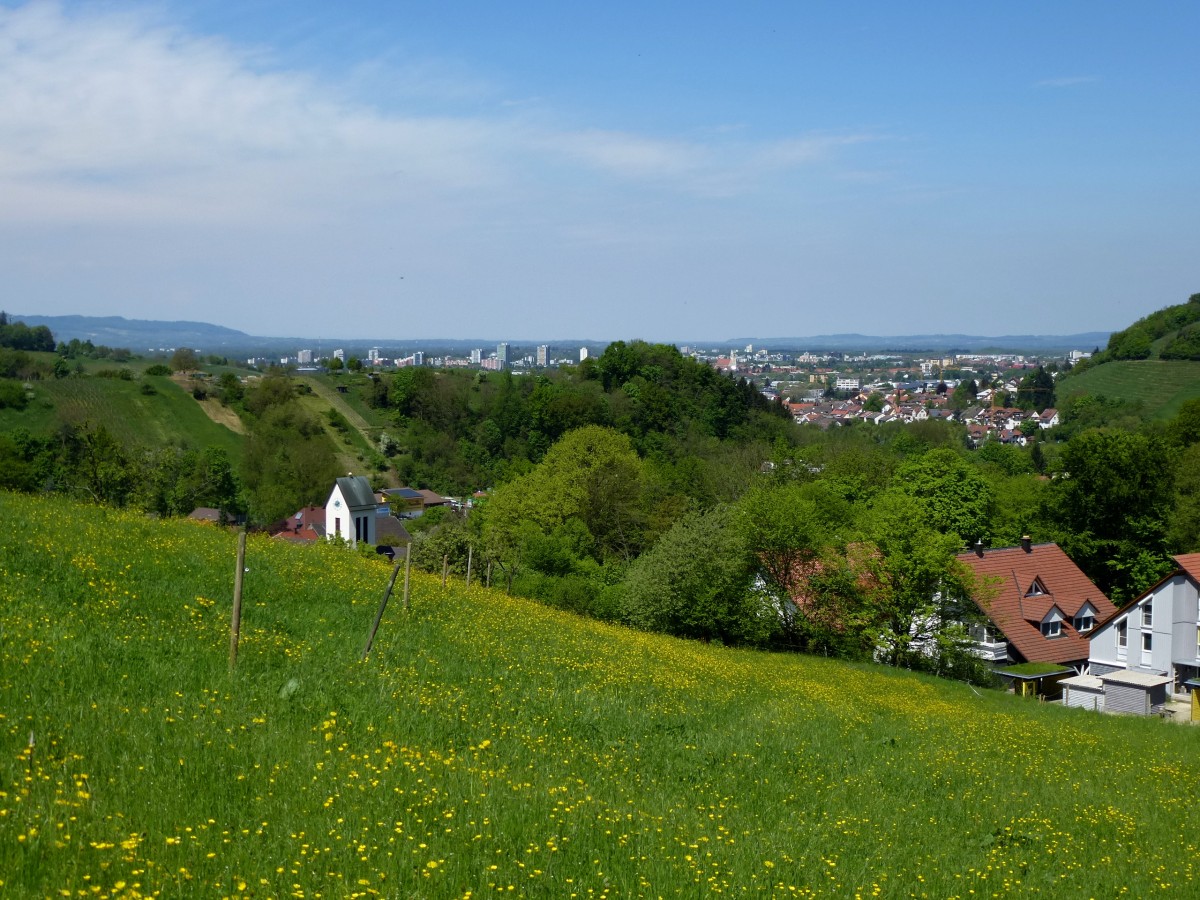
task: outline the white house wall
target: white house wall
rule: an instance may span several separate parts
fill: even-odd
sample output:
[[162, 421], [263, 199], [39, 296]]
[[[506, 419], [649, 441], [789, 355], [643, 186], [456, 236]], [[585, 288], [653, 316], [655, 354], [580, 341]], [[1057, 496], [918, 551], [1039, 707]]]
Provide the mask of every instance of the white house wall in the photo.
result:
[[[1177, 574], [1154, 588], [1152, 592], [1127, 608], [1121, 614], [1095, 631], [1090, 639], [1089, 669], [1092, 674], [1099, 675], [1122, 669], [1149, 669], [1176, 677], [1175, 661], [1192, 660], [1197, 666], [1197, 627], [1200, 622], [1200, 603], [1195, 586], [1185, 575]], [[1118, 626], [1122, 620], [1127, 623], [1128, 644], [1124, 655], [1119, 652], [1117, 644]], [[1149, 628], [1142, 626], [1143, 610], [1148, 601], [1152, 606], [1152, 622]], [[1146, 632], [1151, 635], [1152, 648], [1148, 655], [1143, 653], [1143, 636]]]
[[373, 545], [377, 543], [376, 515], [377, 507], [373, 505], [369, 507], [350, 507], [339, 485], [335, 485], [326, 504], [326, 534], [329, 539], [341, 538], [352, 545], [356, 544], [355, 519], [363, 519], [361, 542]]

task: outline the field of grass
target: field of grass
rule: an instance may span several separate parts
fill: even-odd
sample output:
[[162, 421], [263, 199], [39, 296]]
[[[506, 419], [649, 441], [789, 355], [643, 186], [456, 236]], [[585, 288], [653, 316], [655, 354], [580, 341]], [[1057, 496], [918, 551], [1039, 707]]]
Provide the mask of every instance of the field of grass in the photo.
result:
[[[31, 382], [34, 396], [25, 410], [0, 409], [0, 431], [23, 426], [34, 432], [53, 431], [63, 423], [103, 425], [121, 442], [154, 446], [181, 445], [197, 448], [212, 446], [224, 448], [234, 459], [240, 454], [241, 437], [210, 419], [191, 396], [167, 377], [144, 376], [138, 381], [93, 377], [72, 377]], [[155, 393], [147, 396], [140, 391], [142, 382], [153, 385]]]
[[1200, 397], [1200, 361], [1123, 360], [1105, 363], [1062, 381], [1057, 388], [1059, 399], [1074, 394], [1099, 395], [1142, 403], [1148, 417], [1162, 419], [1172, 418], [1185, 401]]
[[[356, 427], [366, 431], [371, 440], [377, 438], [380, 430], [385, 430], [394, 424], [390, 413], [386, 410], [375, 409], [364, 402], [358, 391], [369, 381], [365, 375], [344, 374], [340, 375], [319, 374], [302, 376], [317, 390]], [[345, 394], [336, 393], [337, 386], [350, 386], [350, 391]]]
[[1195, 798], [1200, 791], [1200, 729], [1153, 720], [1098, 716], [876, 667], [699, 645], [598, 624], [474, 586], [443, 589], [434, 577], [415, 577], [411, 611], [392, 600], [371, 658], [360, 662], [361, 648], [389, 571], [385, 565], [333, 547], [299, 547], [252, 537], [248, 551], [241, 653], [233, 675], [226, 660], [236, 537], [211, 527], [0, 493], [0, 711], [0, 897], [637, 897], [730, 895], [864, 897], [1180, 897], [1200, 894]]

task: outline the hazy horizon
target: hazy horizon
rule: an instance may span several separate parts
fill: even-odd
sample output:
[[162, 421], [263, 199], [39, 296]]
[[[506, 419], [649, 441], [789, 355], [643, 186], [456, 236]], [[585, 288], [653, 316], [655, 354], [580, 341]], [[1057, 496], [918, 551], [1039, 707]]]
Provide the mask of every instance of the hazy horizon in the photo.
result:
[[1200, 121], [1186, 113], [1200, 93], [1193, 49], [1200, 32], [1200, 7], [1069, 2], [1043, 7], [936, 2], [913, 8], [870, 0], [848, 8], [760, 2], [736, 7], [617, 3], [594, 8], [538, 2], [504, 6], [467, 1], [420, 9], [383, 3], [254, 0], [232, 6], [185, 1], [0, 2], [0, 256], [10, 305], [41, 315], [116, 315], [140, 319], [218, 321], [254, 336], [296, 331], [365, 340], [383, 330], [430, 341], [451, 332], [582, 334], [598, 342], [639, 336], [649, 340], [712, 341], [712, 334], [1018, 335], [1111, 331], [1200, 290], [1198, 222]]

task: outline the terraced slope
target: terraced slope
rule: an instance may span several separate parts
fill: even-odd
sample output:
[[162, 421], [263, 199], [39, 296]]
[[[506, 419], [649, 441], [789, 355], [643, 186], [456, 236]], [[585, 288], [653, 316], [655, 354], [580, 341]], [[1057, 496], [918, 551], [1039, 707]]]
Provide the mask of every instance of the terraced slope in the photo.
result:
[[1185, 401], [1200, 397], [1200, 361], [1122, 360], [1108, 362], [1078, 374], [1066, 377], [1057, 385], [1060, 400], [1073, 394], [1103, 395], [1107, 397], [1141, 403], [1148, 418], [1168, 419], [1174, 416]]

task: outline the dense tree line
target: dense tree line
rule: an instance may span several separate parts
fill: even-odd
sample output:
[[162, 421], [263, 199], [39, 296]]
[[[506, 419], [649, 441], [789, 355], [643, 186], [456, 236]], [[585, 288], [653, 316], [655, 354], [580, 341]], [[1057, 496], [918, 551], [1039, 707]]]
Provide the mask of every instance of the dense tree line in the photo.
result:
[[661, 468], [676, 470], [670, 477], [695, 486], [697, 491], [728, 492], [715, 471], [698, 478], [696, 471], [754, 441], [770, 442], [791, 427], [783, 406], [765, 399], [752, 384], [723, 375], [667, 345], [617, 341], [598, 357], [552, 373], [520, 376], [507, 372], [436, 371], [423, 367], [409, 367], [391, 375], [371, 375], [363, 390], [366, 403], [395, 415], [397, 430], [392, 462], [402, 480], [454, 494], [509, 481], [540, 461], [552, 445], [568, 432], [589, 425], [608, 427], [628, 436], [637, 452]]
[[30, 327], [24, 323], [10, 321], [6, 312], [0, 310], [0, 347], [26, 351], [52, 351], [56, 348], [53, 334], [46, 325]]
[[119, 507], [135, 507], [160, 516], [184, 516], [200, 505], [223, 510], [232, 517], [241, 510], [241, 495], [234, 465], [225, 452], [217, 448], [191, 449], [178, 447], [132, 448], [121, 445], [102, 424], [85, 426], [65, 425], [52, 434], [38, 435], [21, 428], [0, 435], [0, 488], [33, 493], [55, 492], [84, 501]]
[[462, 570], [468, 545], [474, 548], [477, 567], [489, 562], [509, 590], [588, 615], [697, 639], [789, 648], [876, 660], [972, 679], [986, 677], [971, 653], [965, 626], [978, 617], [969, 577], [954, 557], [972, 545], [1013, 546], [1027, 533], [1036, 541], [1058, 541], [1114, 602], [1126, 603], [1171, 568], [1170, 554], [1200, 550], [1200, 404], [1189, 401], [1169, 423], [1063, 429], [1064, 442], [1038, 439], [1025, 447], [990, 442], [970, 452], [962, 427], [939, 422], [830, 429], [800, 428], [730, 465], [729, 482], [738, 486], [722, 497], [678, 491], [632, 437], [609, 425], [590, 425], [567, 434], [525, 473], [495, 490], [468, 521], [448, 520], [418, 535], [418, 545], [438, 567], [445, 557]]

